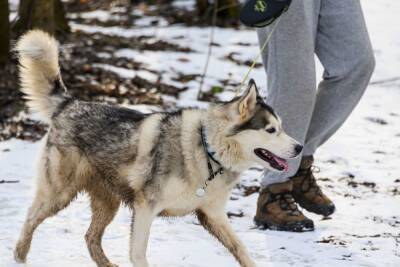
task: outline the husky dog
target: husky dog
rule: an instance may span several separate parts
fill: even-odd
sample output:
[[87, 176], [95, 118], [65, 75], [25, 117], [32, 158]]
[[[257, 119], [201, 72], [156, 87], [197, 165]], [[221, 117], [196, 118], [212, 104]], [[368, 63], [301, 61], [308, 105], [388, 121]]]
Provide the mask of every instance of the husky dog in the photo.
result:
[[14, 252], [17, 262], [25, 262], [34, 231], [45, 219], [56, 214], [69, 205], [79, 192], [87, 192], [91, 198], [92, 220], [85, 237], [90, 255], [99, 267], [109, 267], [114, 266], [103, 252], [101, 241], [106, 226], [111, 222], [122, 202], [133, 210], [130, 247], [130, 259], [135, 267], [148, 267], [146, 252], [151, 223], [158, 216], [182, 216], [195, 213], [203, 227], [219, 240], [233, 255], [242, 267], [256, 267], [244, 246], [233, 232], [224, 209], [231, 190], [238, 181], [240, 173], [252, 166], [257, 165], [279, 172], [287, 170], [286, 159], [296, 157], [303, 148], [283, 131], [279, 118], [269, 106], [264, 103], [258, 93], [255, 83], [251, 81], [245, 93], [229, 102], [212, 104], [208, 110], [186, 109], [171, 113], [144, 114], [130, 109], [102, 104], [82, 101], [69, 97], [60, 76], [57, 42], [46, 33], [36, 30], [28, 33], [21, 38], [16, 47], [20, 57], [20, 75], [22, 90], [25, 94], [30, 108], [38, 113], [50, 126], [39, 161], [37, 192], [27, 216]]

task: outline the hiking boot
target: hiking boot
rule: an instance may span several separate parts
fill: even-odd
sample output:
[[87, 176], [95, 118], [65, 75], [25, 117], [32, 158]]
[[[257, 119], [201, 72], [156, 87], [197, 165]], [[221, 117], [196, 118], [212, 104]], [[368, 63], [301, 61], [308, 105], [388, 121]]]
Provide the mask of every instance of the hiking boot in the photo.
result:
[[288, 182], [270, 185], [261, 191], [258, 199], [257, 212], [254, 221], [257, 226], [273, 230], [299, 232], [314, 230], [314, 226], [313, 221], [304, 216], [301, 211], [300, 212], [291, 194], [293, 187], [292, 181], [288, 181]]
[[313, 162], [313, 156], [303, 157], [299, 170], [291, 179], [293, 183], [293, 190], [292, 194], [296, 202], [302, 207], [308, 211], [315, 213], [320, 215], [327, 216], [331, 215], [335, 210], [335, 206], [331, 200], [323, 193], [317, 183], [315, 178], [313, 174], [313, 170], [312, 166]]

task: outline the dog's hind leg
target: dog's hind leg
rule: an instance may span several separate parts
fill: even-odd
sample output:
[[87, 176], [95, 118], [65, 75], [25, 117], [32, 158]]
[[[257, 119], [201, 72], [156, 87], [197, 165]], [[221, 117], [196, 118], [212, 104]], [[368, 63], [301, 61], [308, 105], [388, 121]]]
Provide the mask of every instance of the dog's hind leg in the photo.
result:
[[230, 226], [229, 221], [226, 215], [222, 210], [211, 208], [199, 210], [196, 213], [199, 220], [203, 227], [207, 230], [215, 237], [231, 252], [242, 267], [255, 267], [255, 264], [248, 254], [247, 250], [238, 238]]
[[97, 188], [92, 188], [89, 192], [91, 200], [92, 220], [88, 230], [85, 236], [85, 238], [90, 255], [96, 263], [98, 267], [116, 267], [117, 265], [112, 264], [106, 256], [103, 250], [101, 245], [102, 239], [105, 229], [113, 219], [120, 205], [120, 201], [104, 190], [100, 188], [101, 186], [95, 187]]
[[29, 251], [34, 231], [45, 219], [56, 214], [61, 210], [68, 206], [71, 201], [75, 198], [82, 185], [76, 184], [76, 166], [74, 161], [64, 153], [60, 152], [56, 147], [46, 147], [42, 155], [39, 167], [37, 189], [33, 202], [29, 210], [14, 252], [14, 257], [17, 262], [25, 262]]
[[149, 265], [146, 258], [146, 254], [151, 224], [156, 215], [151, 208], [144, 204], [135, 204], [133, 208], [133, 214], [131, 228], [131, 235], [130, 258], [132, 263], [134, 267], [149, 267]]
[[17, 243], [16, 247], [14, 251], [14, 257], [17, 262], [26, 262], [26, 257], [29, 251], [34, 231], [45, 219], [54, 215], [64, 208], [68, 206], [68, 205], [76, 195], [77, 191], [53, 192], [49, 192], [49, 188], [43, 189], [44, 188], [39, 188], [34, 199], [33, 203], [29, 209], [25, 222], [21, 231], [20, 237]]

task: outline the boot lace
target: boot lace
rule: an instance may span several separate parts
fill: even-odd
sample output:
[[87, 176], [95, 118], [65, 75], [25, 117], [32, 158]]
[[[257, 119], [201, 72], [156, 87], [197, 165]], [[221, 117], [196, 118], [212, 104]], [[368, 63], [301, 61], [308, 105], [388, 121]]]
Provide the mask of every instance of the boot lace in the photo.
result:
[[301, 172], [300, 173], [301, 176], [303, 176], [303, 178], [301, 182], [301, 189], [303, 193], [307, 193], [311, 191], [314, 191], [317, 195], [322, 196], [323, 193], [318, 185], [314, 176], [313, 173], [319, 173], [320, 171], [320, 169], [316, 166], [311, 166], [311, 167]]
[[291, 193], [287, 192], [282, 192], [284, 193], [271, 193], [271, 195], [270, 200], [265, 204], [267, 205], [273, 202], [278, 201], [280, 208], [286, 212], [288, 214], [292, 216], [297, 216], [301, 215], [301, 213], [298, 209], [298, 207]]

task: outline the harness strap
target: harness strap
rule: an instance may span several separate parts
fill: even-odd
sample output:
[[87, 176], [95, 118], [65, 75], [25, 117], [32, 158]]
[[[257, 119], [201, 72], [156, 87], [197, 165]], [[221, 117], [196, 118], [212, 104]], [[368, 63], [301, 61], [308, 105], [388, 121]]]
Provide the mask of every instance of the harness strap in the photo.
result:
[[[215, 179], [216, 176], [224, 173], [224, 169], [221, 163], [214, 157], [215, 153], [216, 152], [210, 152], [208, 143], [207, 143], [204, 131], [204, 127], [202, 126], [201, 125], [200, 131], [201, 139], [204, 150], [206, 153], [206, 158], [209, 175], [207, 179], [205, 180], [204, 185], [203, 187], [198, 189], [196, 193], [199, 197], [203, 196], [208, 185], [208, 183]], [[210, 159], [220, 166], [215, 172], [213, 168]]]

